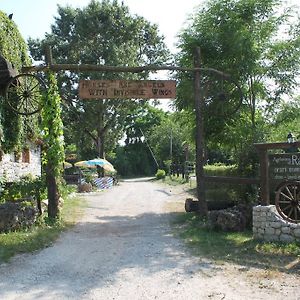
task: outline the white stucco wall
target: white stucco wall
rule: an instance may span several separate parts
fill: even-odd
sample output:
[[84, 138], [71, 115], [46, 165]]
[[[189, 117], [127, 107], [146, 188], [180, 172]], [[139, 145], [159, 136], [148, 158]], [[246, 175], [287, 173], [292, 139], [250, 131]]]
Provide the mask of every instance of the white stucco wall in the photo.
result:
[[17, 161], [16, 163], [14, 154], [4, 154], [0, 163], [0, 178], [5, 177], [7, 182], [12, 182], [17, 180], [26, 175], [41, 176], [41, 151], [39, 146], [32, 144], [30, 147], [30, 163], [23, 163], [21, 157], [18, 163]]

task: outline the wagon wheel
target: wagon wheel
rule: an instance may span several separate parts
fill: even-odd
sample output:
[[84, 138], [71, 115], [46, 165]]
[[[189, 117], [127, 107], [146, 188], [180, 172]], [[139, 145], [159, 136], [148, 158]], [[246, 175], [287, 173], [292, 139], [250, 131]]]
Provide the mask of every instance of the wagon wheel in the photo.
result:
[[205, 79], [206, 83], [205, 82], [204, 94], [206, 106], [207, 111], [209, 116], [224, 117], [228, 117], [232, 115], [237, 112], [240, 107], [242, 103], [243, 97], [242, 92], [238, 84], [229, 78], [218, 75], [213, 75], [209, 74], [211, 75]]
[[8, 83], [6, 87], [5, 93], [6, 99], [8, 103], [12, 110], [19, 114], [24, 115], [31, 115], [41, 110], [42, 106], [42, 96], [46, 89], [44, 82], [36, 76], [32, 74], [19, 74], [11, 79]]
[[281, 217], [286, 220], [293, 223], [300, 223], [300, 181], [289, 181], [281, 183], [278, 187], [277, 186], [275, 201], [276, 208]]

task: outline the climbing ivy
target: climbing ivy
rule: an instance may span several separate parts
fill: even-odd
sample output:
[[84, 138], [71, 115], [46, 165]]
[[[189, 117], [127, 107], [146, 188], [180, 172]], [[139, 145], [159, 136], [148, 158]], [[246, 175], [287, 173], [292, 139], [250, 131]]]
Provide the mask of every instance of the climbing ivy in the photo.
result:
[[48, 85], [47, 98], [45, 102], [45, 105], [42, 111], [43, 138], [44, 144], [43, 162], [46, 172], [46, 179], [48, 190], [48, 216], [52, 218], [58, 217], [60, 200], [60, 190], [63, 167], [63, 163], [65, 158], [64, 153], [63, 130], [63, 124], [61, 118], [61, 99], [58, 92], [57, 82], [54, 73], [48, 71], [47, 75], [48, 79]]
[[20, 33], [15, 23], [7, 17], [7, 15], [0, 10], [0, 54], [6, 59], [12, 63], [16, 69], [20, 71], [22, 66], [30, 64], [30, 59], [27, 53], [28, 52], [27, 45]]
[[55, 176], [60, 176], [62, 173], [62, 168], [64, 160], [64, 153], [63, 130], [63, 124], [61, 118], [61, 99], [59, 95], [58, 90], [56, 78], [54, 73], [50, 72], [46, 75], [48, 75], [48, 85], [47, 98], [45, 102], [45, 106], [43, 107], [42, 116], [43, 138], [45, 145], [46, 153], [45, 151], [44, 162], [46, 163], [50, 161], [53, 166], [53, 169]]
[[[0, 148], [5, 152], [20, 151], [27, 140], [35, 140], [39, 132], [37, 116], [24, 117], [12, 111], [5, 100], [4, 95], [4, 89], [5, 85], [1, 85], [2, 90], [0, 90]], [[15, 69], [20, 73], [22, 66], [30, 65], [31, 63], [28, 53], [27, 45], [14, 22], [8, 18], [6, 14], [0, 11], [0, 55], [12, 64]]]

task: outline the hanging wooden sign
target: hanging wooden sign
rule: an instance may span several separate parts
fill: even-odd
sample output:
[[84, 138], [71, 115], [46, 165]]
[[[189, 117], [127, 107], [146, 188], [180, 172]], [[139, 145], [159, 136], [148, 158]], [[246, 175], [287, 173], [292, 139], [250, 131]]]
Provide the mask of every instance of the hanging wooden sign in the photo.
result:
[[83, 99], [163, 99], [165, 98], [170, 99], [174, 99], [176, 96], [176, 81], [172, 80], [80, 80], [79, 85], [79, 97]]

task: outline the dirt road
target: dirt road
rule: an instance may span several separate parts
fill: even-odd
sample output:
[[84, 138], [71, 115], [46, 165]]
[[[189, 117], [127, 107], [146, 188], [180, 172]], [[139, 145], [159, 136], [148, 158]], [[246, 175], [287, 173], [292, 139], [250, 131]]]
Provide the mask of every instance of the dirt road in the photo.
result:
[[117, 299], [182, 299], [186, 300], [191, 299], [285, 299], [292, 300], [300, 299], [300, 276], [296, 275], [277, 273], [275, 277], [261, 270], [249, 269], [229, 264], [219, 265], [205, 259], [193, 257], [181, 241], [173, 236], [169, 221], [173, 216], [171, 207], [178, 201], [184, 202], [184, 195], [180, 195], [174, 190], [145, 180], [124, 182], [109, 190], [84, 196], [88, 203], [86, 213], [80, 222], [71, 230], [63, 234], [53, 246], [36, 253], [17, 256], [9, 263], [0, 265], [0, 299]]

